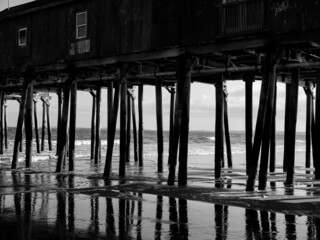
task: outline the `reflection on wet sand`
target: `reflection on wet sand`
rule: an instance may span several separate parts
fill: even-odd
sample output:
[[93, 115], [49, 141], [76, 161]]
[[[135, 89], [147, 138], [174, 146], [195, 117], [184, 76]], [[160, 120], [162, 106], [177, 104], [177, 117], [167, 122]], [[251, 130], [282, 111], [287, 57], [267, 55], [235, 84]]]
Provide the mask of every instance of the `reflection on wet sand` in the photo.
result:
[[[0, 239], [80, 239], [200, 239], [232, 239], [236, 237], [240, 239], [318, 239], [320, 232], [320, 217], [300, 217], [250, 209], [244, 209], [185, 200], [173, 197], [160, 196], [124, 191], [118, 192], [115, 197], [102, 196], [100, 192], [93, 194], [75, 191], [75, 176], [56, 176], [57, 187], [55, 191], [35, 191], [36, 184], [44, 183], [46, 176], [36, 176], [28, 173], [18, 172], [13, 172], [11, 178], [13, 185], [13, 194], [0, 195]], [[97, 180], [93, 180], [89, 182], [91, 188], [101, 188], [101, 183]], [[288, 194], [292, 194], [292, 190], [288, 190]], [[230, 186], [231, 180], [226, 186]], [[106, 182], [108, 187], [111, 183]]]

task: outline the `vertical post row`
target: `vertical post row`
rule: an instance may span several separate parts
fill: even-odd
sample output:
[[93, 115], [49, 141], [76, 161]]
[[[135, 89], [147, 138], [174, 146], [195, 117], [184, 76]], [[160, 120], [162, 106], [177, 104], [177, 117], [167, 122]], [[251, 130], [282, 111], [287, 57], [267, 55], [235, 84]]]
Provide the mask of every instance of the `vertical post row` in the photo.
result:
[[162, 83], [161, 79], [156, 79], [156, 84], [155, 88], [156, 94], [156, 109], [157, 129], [157, 138], [158, 156], [158, 173], [164, 172], [163, 171], [163, 125], [162, 106]]
[[37, 110], [37, 100], [34, 99], [34, 121], [35, 131], [36, 143], [37, 153], [40, 153], [40, 145], [39, 136], [38, 125]]
[[252, 131], [253, 127], [252, 120], [252, 87], [254, 79], [254, 75], [246, 75], [244, 76], [245, 86], [245, 122], [246, 142], [246, 170], [247, 176], [249, 173], [249, 168], [251, 165], [252, 142]]
[[33, 85], [32, 83], [28, 85], [28, 91], [27, 95], [26, 104], [25, 109], [26, 107], [25, 114], [25, 124], [26, 144], [26, 168], [30, 168], [31, 167], [32, 153], [32, 140], [33, 138], [32, 133], [33, 123], [32, 119], [33, 113]]
[[139, 143], [139, 166], [143, 166], [143, 137], [144, 133], [143, 126], [143, 90], [143, 84], [140, 84], [138, 90], [138, 104], [139, 122], [139, 131], [138, 135]]
[[282, 55], [282, 52], [275, 51], [271, 51], [266, 53], [264, 64], [264, 71], [261, 89], [260, 99], [257, 120], [256, 127], [253, 145], [251, 153], [251, 160], [248, 177], [246, 191], [253, 191], [254, 189], [258, 163], [261, 145], [262, 137], [265, 125], [266, 116], [268, 99], [270, 94], [269, 93], [272, 83], [274, 80], [276, 72], [275, 66], [278, 61]]
[[101, 140], [101, 130], [100, 123], [101, 119], [100, 115], [101, 109], [101, 86], [98, 86], [96, 90], [96, 124], [95, 143], [95, 150], [94, 163], [97, 164], [99, 163], [100, 159]]
[[69, 129], [69, 171], [74, 171], [75, 151], [76, 128], [76, 120], [77, 100], [77, 80], [74, 78], [71, 83], [70, 88], [71, 95], [70, 100], [70, 117], [69, 122], [70, 120]]
[[287, 123], [289, 124], [288, 129], [289, 131], [285, 134], [288, 134], [288, 144], [284, 147], [287, 147], [286, 151], [288, 159], [287, 162], [287, 171], [286, 184], [288, 185], [292, 185], [293, 183], [294, 172], [295, 160], [295, 150], [296, 130], [297, 114], [298, 100], [299, 78], [300, 71], [298, 67], [297, 69], [293, 69], [291, 73], [291, 80], [290, 95], [289, 106], [290, 108], [289, 113], [289, 117], [290, 121]]
[[12, 164], [11, 168], [16, 170], [18, 157], [19, 143], [21, 142], [22, 134], [22, 130], [24, 119], [26, 102], [28, 90], [30, 86], [31, 84], [32, 86], [32, 73], [31, 69], [28, 69], [26, 73], [24, 74], [23, 79], [24, 77], [24, 82], [22, 91], [21, 96], [18, 119], [17, 124], [15, 138], [13, 152]]
[[223, 122], [224, 116], [224, 97], [223, 86], [224, 78], [222, 75], [221, 77], [217, 79], [215, 83], [216, 91], [216, 113], [215, 134], [215, 178], [217, 179], [221, 178], [221, 170], [224, 152], [224, 125], [223, 127], [224, 121]]

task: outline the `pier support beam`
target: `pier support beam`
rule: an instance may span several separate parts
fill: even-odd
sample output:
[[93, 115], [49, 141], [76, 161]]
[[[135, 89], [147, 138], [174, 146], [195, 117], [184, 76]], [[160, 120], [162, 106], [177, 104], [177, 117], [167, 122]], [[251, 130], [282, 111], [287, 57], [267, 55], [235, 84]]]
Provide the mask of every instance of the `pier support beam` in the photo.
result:
[[20, 105], [19, 110], [19, 112], [17, 124], [15, 137], [13, 151], [12, 165], [11, 167], [12, 169], [16, 169], [17, 165], [18, 155], [19, 145], [21, 141], [22, 135], [22, 131], [24, 119], [26, 103], [28, 91], [32, 84], [32, 70], [29, 68], [24, 74], [23, 79], [24, 77], [23, 89], [22, 89]]
[[312, 119], [312, 114], [311, 107], [313, 107], [312, 100], [313, 102], [313, 99], [312, 90], [310, 85], [309, 85], [304, 88], [304, 89], [306, 96], [306, 157], [305, 166], [306, 168], [310, 168], [311, 166], [311, 145]]
[[[62, 91], [60, 87], [59, 87], [57, 91], [58, 102], [58, 106], [57, 121], [57, 140], [59, 139], [59, 135], [61, 126], [61, 118], [62, 108], [61, 110], [62, 102]], [[56, 143], [56, 155], [58, 155], [58, 140]]]
[[127, 77], [128, 65], [124, 63], [121, 68], [120, 76], [121, 88], [121, 92], [120, 113], [120, 150], [119, 169], [119, 175], [120, 177], [124, 177], [126, 172], [127, 152]]
[[251, 161], [246, 189], [248, 191], [253, 191], [255, 186], [255, 180], [257, 172], [258, 163], [263, 133], [264, 131], [266, 117], [268, 102], [270, 94], [270, 89], [272, 85], [276, 80], [276, 65], [282, 55], [282, 51], [275, 51], [275, 49], [271, 50], [266, 54], [264, 65], [264, 71], [262, 83], [261, 88], [260, 100], [255, 133], [253, 145], [251, 153]]
[[290, 130], [289, 129], [290, 116], [289, 112], [290, 106], [289, 102], [290, 104], [289, 98], [290, 100], [290, 93], [291, 83], [286, 83], [286, 88], [285, 107], [285, 111], [284, 130], [284, 146], [283, 165], [283, 172], [286, 172], [287, 170], [287, 160], [289, 159], [287, 156], [287, 151], [288, 147], [286, 147], [289, 141], [287, 138], [289, 137], [289, 134], [286, 133]]
[[254, 80], [254, 75], [244, 75], [245, 87], [245, 122], [246, 142], [246, 173], [248, 176], [249, 172], [249, 168], [251, 165], [252, 141], [252, 137], [253, 135], [252, 131], [253, 127], [252, 120], [252, 87]]
[[68, 131], [67, 127], [68, 123], [69, 109], [70, 86], [70, 85], [73, 81], [75, 77], [75, 73], [73, 69], [70, 69], [69, 72], [68, 80], [66, 80], [63, 92], [63, 105], [61, 122], [59, 131], [58, 148], [58, 159], [56, 168], [56, 172], [60, 173], [62, 169], [62, 165], [65, 159], [66, 155], [67, 139]]
[[52, 151], [52, 135], [51, 128], [50, 113], [50, 105], [49, 98], [46, 102], [46, 107], [47, 123], [47, 129], [48, 139], [48, 143], [49, 151]]
[[46, 117], [46, 104], [44, 100], [42, 99], [41, 98], [42, 102], [42, 128], [41, 143], [41, 151], [44, 151], [45, 147], [45, 139]]
[[[172, 88], [171, 86], [169, 93], [170, 91], [170, 109], [169, 126], [169, 152], [171, 151], [173, 134], [174, 119], [175, 115], [174, 116], [175, 96], [175, 86], [173, 86]], [[169, 159], [168, 160], [168, 164], [170, 164]]]
[[287, 131], [288, 136], [286, 137], [287, 143], [284, 147], [288, 149], [285, 149], [287, 160], [286, 159], [287, 168], [286, 166], [287, 171], [286, 184], [288, 185], [292, 185], [293, 183], [294, 172], [295, 160], [295, 151], [296, 131], [297, 113], [298, 103], [298, 99], [299, 79], [300, 71], [298, 67], [297, 69], [293, 69], [291, 73], [290, 95], [289, 104], [289, 111], [288, 109], [289, 117], [290, 121], [288, 121], [289, 126], [288, 127], [288, 133]]
[[261, 158], [260, 162], [259, 179], [259, 184], [258, 189], [261, 190], [265, 190], [267, 181], [268, 168], [269, 164], [270, 148], [270, 141], [271, 137], [272, 125], [274, 110], [275, 91], [276, 87], [276, 75], [275, 71], [271, 71], [273, 72], [270, 72], [268, 77], [270, 78], [270, 84], [267, 101], [266, 106], [266, 110], [265, 123], [264, 128], [262, 134], [262, 143]]
[[26, 107], [25, 114], [25, 125], [26, 145], [26, 168], [30, 168], [31, 167], [32, 157], [32, 144], [33, 136], [32, 132], [33, 124], [33, 117], [32, 119], [33, 113], [33, 84], [29, 84], [27, 92], [28, 91], [27, 95], [26, 104], [25, 109]]
[[163, 124], [162, 105], [162, 83], [161, 79], [156, 79], [156, 84], [155, 88], [156, 96], [156, 109], [157, 129], [157, 138], [158, 156], [158, 173], [164, 172], [163, 171]]
[[138, 144], [137, 131], [136, 116], [136, 112], [134, 91], [132, 91], [132, 96], [131, 94], [132, 102], [132, 116], [133, 128], [133, 132], [134, 148], [134, 161], [137, 162], [139, 161], [138, 152]]
[[270, 160], [269, 171], [271, 172], [275, 172], [276, 164], [276, 123], [277, 105], [277, 85], [275, 86], [274, 103], [272, 116], [271, 125], [270, 144]]
[[138, 104], [139, 122], [139, 131], [138, 135], [139, 143], [139, 166], [143, 166], [143, 145], [144, 137], [143, 120], [143, 91], [144, 89], [143, 84], [140, 84], [138, 90]]
[[224, 78], [222, 74], [221, 77], [218, 77], [215, 83], [216, 91], [216, 113], [215, 134], [215, 179], [220, 179], [221, 177], [221, 172], [222, 164], [224, 160], [224, 94], [223, 90]]
[[225, 138], [226, 144], [227, 158], [228, 168], [232, 168], [233, 164], [232, 159], [232, 155], [231, 144], [229, 126], [228, 109], [228, 104], [227, 99], [228, 95], [227, 91], [227, 87], [225, 85], [224, 90], [224, 120]]
[[4, 135], [3, 127], [4, 117], [3, 118], [4, 114], [3, 115], [4, 111], [4, 90], [2, 89], [0, 89], [0, 154], [2, 155], [4, 152], [4, 143], [3, 139]]
[[127, 162], [130, 162], [130, 158], [131, 136], [131, 106], [131, 98], [130, 93], [131, 89], [128, 89], [127, 98]]
[[175, 112], [172, 142], [171, 148], [169, 154], [169, 160], [170, 164], [169, 168], [168, 185], [174, 185], [177, 160], [177, 156], [179, 144], [179, 139], [180, 141], [179, 172], [178, 177], [178, 181], [179, 185], [185, 185], [187, 182], [187, 164], [188, 146], [189, 124], [190, 95], [191, 73], [192, 68], [193, 70], [194, 62], [190, 56], [182, 55], [179, 58], [177, 74], [178, 76], [177, 91], [175, 107]]
[[98, 86], [96, 90], [96, 121], [95, 144], [95, 149], [94, 160], [94, 164], [98, 164], [100, 162], [101, 144], [101, 128], [100, 123], [101, 119], [100, 115], [101, 111], [101, 86]]
[[316, 107], [315, 114], [316, 114], [315, 121], [316, 121], [315, 128], [315, 132], [316, 154], [316, 158], [314, 163], [315, 171], [315, 179], [319, 180], [320, 178], [320, 135], [320, 70], [317, 70], [316, 89], [316, 104], [315, 109]]
[[92, 107], [91, 124], [91, 146], [90, 159], [93, 160], [95, 159], [95, 123], [96, 105], [96, 94], [92, 91], [90, 91], [90, 93], [92, 97]]
[[[120, 83], [120, 78], [114, 83], [114, 89], [115, 87], [114, 93], [114, 97], [112, 109], [112, 114], [110, 115], [111, 119], [108, 124], [107, 143], [107, 151], [105, 165], [103, 177], [107, 178], [110, 176], [112, 165], [112, 159], [113, 151], [115, 136], [117, 120], [119, 105]], [[120, 77], [120, 76], [118, 72], [118, 77]], [[110, 101], [108, 101], [108, 104], [110, 104]], [[110, 97], [109, 95], [108, 98]]]
[[5, 145], [5, 149], [8, 149], [8, 134], [7, 119], [7, 104], [5, 101], [4, 108], [4, 129]]
[[71, 96], [70, 99], [70, 117], [69, 122], [70, 120], [69, 129], [69, 171], [74, 171], [75, 154], [75, 150], [76, 130], [76, 120], [77, 100], [77, 80], [73, 77], [70, 87]]
[[35, 131], [36, 143], [37, 153], [40, 153], [41, 152], [40, 149], [39, 132], [38, 127], [37, 109], [37, 100], [34, 99], [33, 101], [34, 103], [34, 121]]

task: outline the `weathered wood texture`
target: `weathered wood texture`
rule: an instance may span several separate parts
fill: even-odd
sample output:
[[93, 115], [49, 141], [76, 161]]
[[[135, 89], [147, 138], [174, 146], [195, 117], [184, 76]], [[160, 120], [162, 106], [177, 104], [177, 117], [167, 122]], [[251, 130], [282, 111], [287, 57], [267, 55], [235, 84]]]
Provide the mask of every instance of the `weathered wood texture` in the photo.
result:
[[71, 96], [70, 97], [70, 106], [69, 133], [69, 171], [74, 171], [75, 154], [75, 150], [76, 130], [76, 123], [77, 103], [77, 83], [76, 79], [73, 79], [73, 80], [70, 87]]
[[32, 157], [32, 146], [33, 134], [32, 135], [33, 124], [33, 84], [30, 84], [28, 87], [27, 92], [28, 90], [25, 108], [25, 126], [26, 146], [26, 156], [25, 154], [26, 160], [26, 168], [30, 168], [31, 167]]
[[[250, 32], [250, 39], [261, 37], [290, 33], [301, 31], [309, 32], [320, 27], [319, 15], [320, 7], [317, 1], [306, 1], [292, 0], [285, 3], [280, 0], [267, 0], [236, 1], [221, 5], [221, 0], [202, 0], [198, 1], [186, 0], [106, 0], [73, 0], [67, 1], [49, 0], [47, 1], [37, 1], [5, 11], [0, 14], [0, 68], [18, 66], [29, 64], [38, 65], [53, 64], [75, 60], [95, 59], [139, 52], [147, 52], [176, 47], [192, 46], [200, 44], [211, 44], [215, 42], [221, 43], [221, 38], [238, 37], [248, 38]], [[85, 38], [76, 40], [76, 14], [88, 10], [87, 21], [87, 34]], [[27, 45], [22, 48], [17, 46], [17, 32], [20, 27], [27, 27]], [[306, 38], [308, 34], [298, 34]]]
[[159, 173], [163, 172], [163, 124], [162, 105], [162, 84], [161, 79], [157, 79], [156, 82], [155, 90], [156, 100], [156, 110], [157, 130], [157, 138], [158, 156], [158, 171]]
[[38, 124], [37, 109], [37, 102], [38, 101], [34, 100], [34, 119], [35, 135], [37, 153], [40, 153], [40, 144], [39, 133]]

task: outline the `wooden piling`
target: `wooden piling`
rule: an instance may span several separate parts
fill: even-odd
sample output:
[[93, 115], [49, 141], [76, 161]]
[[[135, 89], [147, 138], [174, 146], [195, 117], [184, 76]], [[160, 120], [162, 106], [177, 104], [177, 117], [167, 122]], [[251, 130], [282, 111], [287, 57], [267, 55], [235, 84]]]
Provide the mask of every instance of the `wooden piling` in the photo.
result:
[[282, 51], [271, 51], [266, 54], [264, 65], [264, 77], [262, 82], [258, 114], [254, 139], [253, 145], [251, 153], [251, 163], [249, 168], [249, 172], [246, 189], [248, 191], [252, 191], [254, 190], [256, 174], [257, 174], [257, 169], [259, 157], [262, 138], [262, 134], [264, 130], [267, 108], [268, 98], [270, 94], [269, 93], [272, 82], [275, 81], [276, 67], [275, 69], [276, 64], [282, 56]]
[[315, 163], [317, 158], [316, 159], [317, 149], [317, 138], [316, 131], [315, 114], [314, 104], [315, 105], [314, 97], [315, 99], [314, 94], [313, 89], [311, 93], [312, 93], [311, 110], [311, 130], [312, 146], [312, 150], [313, 166], [314, 166], [317, 164]]
[[246, 173], [248, 176], [249, 172], [249, 168], [251, 165], [252, 141], [252, 135], [253, 135], [252, 131], [253, 127], [252, 120], [252, 87], [254, 79], [254, 75], [244, 75], [245, 87], [245, 122], [246, 142]]
[[311, 164], [311, 133], [312, 115], [311, 108], [313, 99], [312, 98], [312, 93], [310, 87], [311, 86], [306, 86], [304, 89], [306, 96], [306, 153], [305, 158], [306, 156], [305, 162], [305, 166], [306, 168], [310, 168]]
[[277, 85], [275, 86], [274, 103], [272, 117], [271, 127], [270, 142], [270, 160], [269, 171], [271, 172], [275, 172], [276, 164], [276, 122], [277, 104]]
[[90, 91], [90, 93], [92, 97], [92, 107], [91, 124], [91, 149], [90, 156], [91, 160], [95, 159], [95, 123], [96, 105], [96, 94], [92, 91]]
[[4, 146], [3, 141], [4, 137], [3, 124], [4, 120], [3, 117], [4, 113], [3, 115], [4, 109], [4, 90], [2, 89], [0, 89], [0, 154], [3, 155], [4, 151]]
[[119, 105], [120, 84], [119, 81], [118, 81], [114, 83], [115, 87], [114, 93], [114, 97], [112, 109], [111, 120], [108, 125], [107, 145], [107, 151], [105, 165], [103, 177], [107, 178], [110, 176], [112, 164], [112, 159], [114, 143], [115, 137], [117, 120]]
[[[187, 174], [188, 152], [189, 129], [190, 111], [190, 104], [191, 82], [191, 70], [193, 67], [194, 60], [189, 56], [183, 59], [185, 70], [183, 87], [181, 89], [182, 91], [180, 95], [181, 99], [181, 116], [180, 135], [179, 158], [178, 181], [179, 186], [183, 186], [187, 185]], [[179, 78], [179, 80], [183, 80], [183, 78]]]
[[7, 105], [5, 101], [4, 108], [4, 129], [5, 145], [5, 149], [8, 149], [8, 134], [7, 119]]
[[133, 94], [132, 96], [132, 116], [133, 132], [134, 148], [134, 161], [137, 162], [139, 161], [138, 152], [138, 145], [137, 130], [136, 117], [135, 102], [135, 98]]
[[[179, 144], [179, 139], [181, 142], [182, 138], [180, 137], [181, 129], [181, 124], [182, 112], [184, 117], [187, 117], [183, 123], [183, 128], [185, 132], [183, 135], [184, 139], [182, 143], [180, 142], [180, 150], [182, 150], [179, 160], [181, 159], [179, 166], [179, 184], [183, 185], [186, 180], [187, 153], [188, 149], [188, 139], [189, 115], [188, 102], [190, 92], [190, 88], [189, 83], [191, 80], [191, 73], [192, 67], [191, 60], [190, 56], [182, 55], [179, 58], [177, 73], [178, 78], [177, 87], [177, 91], [175, 105], [175, 111], [173, 131], [171, 148], [169, 154], [169, 161], [170, 163], [169, 168], [168, 185], [173, 185], [175, 181], [175, 176], [177, 160], [177, 156]], [[185, 92], [186, 96], [183, 95]], [[185, 147], [185, 149], [182, 148]]]
[[316, 87], [316, 96], [315, 115], [315, 133], [316, 157], [314, 166], [315, 168], [315, 178], [316, 180], [320, 179], [320, 162], [319, 158], [320, 154], [320, 71], [318, 68], [317, 72]]
[[50, 113], [50, 105], [49, 100], [47, 100], [46, 105], [47, 122], [47, 129], [48, 141], [48, 145], [49, 151], [52, 151], [52, 133], [51, 128]]
[[[175, 97], [175, 86], [172, 86], [170, 90], [170, 109], [169, 126], [169, 147], [168, 151], [169, 153], [171, 148], [173, 135], [174, 115]], [[169, 159], [168, 157], [168, 164], [170, 164]]]
[[34, 102], [34, 121], [35, 131], [36, 143], [37, 153], [40, 153], [40, 145], [39, 136], [38, 125], [37, 110], [37, 100], [32, 101]]
[[69, 128], [69, 171], [74, 171], [75, 154], [75, 150], [76, 130], [76, 124], [77, 96], [77, 80], [73, 78], [70, 87], [70, 116], [69, 123], [70, 121]]
[[144, 89], [143, 84], [140, 84], [138, 88], [138, 104], [139, 122], [139, 131], [138, 135], [139, 143], [139, 166], [143, 166], [143, 145], [144, 137], [143, 120], [143, 91]]
[[275, 71], [271, 71], [273, 72], [266, 72], [264, 75], [265, 77], [270, 79], [270, 86], [268, 94], [269, 94], [267, 100], [267, 106], [265, 119], [265, 123], [262, 135], [262, 145], [261, 156], [259, 174], [259, 184], [258, 189], [261, 190], [265, 190], [267, 181], [267, 176], [269, 163], [270, 143], [271, 132], [272, 128], [272, 124], [274, 109], [275, 92], [276, 84], [276, 76]]
[[158, 158], [157, 162], [158, 172], [159, 173], [163, 172], [163, 125], [162, 106], [162, 83], [161, 79], [156, 79], [155, 89], [156, 101], [156, 110], [157, 130], [157, 140], [158, 154]]
[[224, 93], [224, 127], [226, 146], [227, 158], [228, 168], [232, 168], [233, 164], [232, 159], [232, 155], [231, 144], [229, 126], [228, 109], [228, 104], [227, 100], [228, 94], [225, 86]]
[[289, 108], [290, 106], [289, 113], [289, 117], [290, 121], [287, 123], [289, 124], [288, 129], [289, 131], [285, 134], [288, 134], [288, 144], [284, 147], [287, 147], [286, 151], [288, 159], [287, 160], [287, 169], [286, 184], [288, 185], [292, 185], [293, 183], [294, 172], [295, 160], [295, 152], [296, 130], [297, 114], [298, 100], [299, 78], [300, 72], [299, 68], [292, 70], [291, 75], [290, 97]]
[[130, 158], [131, 136], [131, 105], [131, 97], [129, 91], [131, 90], [129, 90], [127, 94], [127, 154], [126, 152], [127, 158], [127, 162], [130, 162]]
[[220, 179], [221, 177], [221, 170], [224, 152], [224, 96], [223, 87], [224, 77], [222, 76], [218, 77], [215, 83], [216, 93], [216, 114], [215, 135], [215, 179]]
[[283, 163], [283, 172], [286, 172], [287, 170], [287, 159], [288, 161], [287, 151], [288, 147], [286, 147], [286, 146], [290, 140], [288, 138], [290, 135], [286, 133], [289, 131], [289, 124], [290, 120], [289, 115], [290, 117], [289, 111], [290, 107], [289, 102], [290, 104], [289, 98], [290, 100], [290, 95], [291, 83], [286, 83], [286, 90], [285, 111], [284, 130], [284, 144]]
[[66, 150], [67, 142], [67, 134], [68, 129], [67, 127], [68, 123], [69, 107], [70, 87], [70, 83], [73, 81], [74, 77], [74, 73], [72, 71], [69, 75], [68, 80], [67, 79], [64, 86], [63, 95], [63, 105], [62, 112], [61, 123], [59, 131], [58, 148], [59, 150], [57, 164], [56, 168], [56, 172], [60, 173], [62, 169], [62, 165], [65, 159], [67, 148]]
[[24, 120], [25, 110], [26, 103], [28, 90], [30, 86], [31, 84], [32, 86], [32, 70], [28, 69], [26, 73], [25, 73], [23, 77], [24, 79], [23, 87], [21, 95], [21, 99], [20, 103], [19, 112], [16, 130], [14, 145], [13, 150], [12, 166], [11, 167], [12, 169], [16, 169], [17, 165], [19, 145], [22, 135], [22, 129]]
[[124, 177], [126, 172], [127, 152], [127, 80], [126, 71], [127, 65], [123, 63], [121, 70], [121, 80], [120, 78], [121, 83], [121, 87], [120, 114], [120, 149], [119, 168], [119, 175], [120, 177]]
[[32, 155], [32, 142], [33, 136], [32, 132], [33, 124], [32, 118], [33, 112], [33, 84], [31, 84], [28, 86], [28, 90], [25, 109], [25, 126], [26, 146], [26, 156], [25, 154], [26, 162], [26, 168], [30, 168], [31, 167]]
[[101, 118], [100, 116], [101, 112], [101, 86], [98, 86], [96, 89], [96, 121], [95, 144], [95, 149], [94, 160], [94, 164], [98, 164], [100, 161], [101, 135], [101, 128], [100, 124]]
[[[62, 108], [61, 110], [62, 102], [62, 91], [60, 87], [59, 87], [57, 91], [58, 105], [57, 122], [57, 141], [59, 138], [59, 134], [61, 126], [61, 118]], [[58, 140], [56, 143], [56, 155], [58, 155]]]
[[107, 90], [108, 88], [107, 95], [107, 105], [108, 111], [107, 110], [108, 117], [107, 115], [108, 121], [108, 127], [112, 120], [112, 116], [113, 100], [113, 82], [111, 82], [111, 81], [107, 83]]
[[44, 100], [42, 98], [42, 128], [41, 143], [41, 151], [44, 151], [45, 147], [45, 139], [46, 117], [46, 104]]

